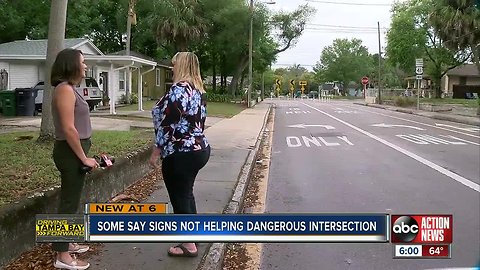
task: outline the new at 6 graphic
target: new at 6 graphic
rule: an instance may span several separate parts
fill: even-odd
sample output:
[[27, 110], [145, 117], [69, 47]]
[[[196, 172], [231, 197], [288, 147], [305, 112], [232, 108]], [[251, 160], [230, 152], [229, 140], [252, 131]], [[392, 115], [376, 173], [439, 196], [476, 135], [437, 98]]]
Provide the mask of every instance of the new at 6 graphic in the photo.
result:
[[453, 225], [453, 215], [392, 215], [391, 224], [391, 243], [403, 243], [436, 244], [448, 244], [452, 243]]

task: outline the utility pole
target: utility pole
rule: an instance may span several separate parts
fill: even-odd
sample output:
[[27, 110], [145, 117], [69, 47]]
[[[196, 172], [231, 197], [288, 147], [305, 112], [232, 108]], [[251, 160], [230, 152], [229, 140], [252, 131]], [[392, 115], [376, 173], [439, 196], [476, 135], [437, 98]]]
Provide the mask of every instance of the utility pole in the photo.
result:
[[380, 26], [379, 22], [377, 22], [378, 30], [378, 50], [379, 48], [378, 55], [378, 103], [381, 104], [382, 104], [381, 93], [381, 81], [382, 83], [381, 76], [381, 49], [380, 30]]
[[250, 0], [250, 18], [249, 39], [249, 82], [247, 94], [247, 107], [250, 108], [251, 106], [251, 95], [253, 84], [253, 33], [253, 0]]
[[[126, 51], [126, 55], [130, 55], [131, 32], [131, 28], [132, 24], [136, 25], [136, 15], [134, 11], [134, 8], [136, 0], [129, 0], [128, 10], [127, 15], [127, 30]], [[129, 99], [131, 90], [131, 83], [130, 68], [127, 68], [126, 73], [126, 96], [127, 100]]]

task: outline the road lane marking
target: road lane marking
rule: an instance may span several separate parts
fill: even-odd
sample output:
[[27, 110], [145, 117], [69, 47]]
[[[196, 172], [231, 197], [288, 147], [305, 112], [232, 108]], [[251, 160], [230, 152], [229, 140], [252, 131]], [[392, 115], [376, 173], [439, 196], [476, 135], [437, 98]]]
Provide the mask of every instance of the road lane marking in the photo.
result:
[[305, 129], [307, 127], [322, 127], [328, 130], [332, 130], [336, 128], [335, 127], [328, 125], [323, 125], [307, 124], [298, 124], [294, 125], [290, 125], [287, 127], [300, 128]]
[[304, 105], [346, 125], [347, 126], [377, 141], [398, 151], [437, 171], [445, 175], [466, 186], [480, 193], [480, 186], [474, 182], [470, 180], [448, 170], [432, 162], [409, 151], [400, 147], [381, 138], [370, 133], [351, 124], [336, 117], [307, 104], [303, 103]]
[[480, 147], [480, 143], [478, 143], [470, 141], [463, 139], [450, 135], [439, 135], [441, 136], [454, 139], [468, 143], [476, 145], [479, 145]]
[[455, 126], [444, 124], [439, 123], [435, 123], [436, 126], [439, 126], [448, 127], [460, 130], [471, 132], [476, 132], [480, 131], [480, 129], [478, 128], [463, 128]]
[[[480, 136], [475, 135], [467, 133], [442, 127], [424, 123], [412, 120], [394, 116], [377, 112], [372, 111], [363, 109], [358, 109], [358, 110], [367, 112], [371, 113], [388, 117], [401, 120], [410, 122], [422, 125], [436, 128], [464, 135], [477, 138], [480, 138]], [[350, 106], [346, 105], [344, 105], [348, 107]]]
[[420, 144], [425, 145], [432, 144], [439, 145], [437, 144], [452, 145], [467, 145], [467, 143], [460, 141], [450, 141], [443, 139], [438, 138], [431, 135], [425, 134], [401, 134], [399, 135], [395, 135], [398, 137], [414, 143], [416, 144]]
[[413, 126], [404, 125], [400, 125], [390, 124], [380, 123], [382, 124], [374, 124], [370, 126], [381, 127], [388, 127], [386, 128], [393, 127], [402, 127], [414, 129], [419, 130], [425, 130], [425, 129]]
[[[330, 147], [335, 146], [340, 146], [341, 144], [337, 142], [328, 142], [325, 138], [321, 137], [307, 136], [303, 136], [299, 137], [295, 136], [288, 136], [285, 138], [286, 142], [286, 143], [289, 148], [295, 148], [305, 146], [309, 148], [313, 146], [319, 147], [324, 146]], [[346, 136], [337, 136], [335, 137], [342, 141], [351, 146], [354, 145]]]

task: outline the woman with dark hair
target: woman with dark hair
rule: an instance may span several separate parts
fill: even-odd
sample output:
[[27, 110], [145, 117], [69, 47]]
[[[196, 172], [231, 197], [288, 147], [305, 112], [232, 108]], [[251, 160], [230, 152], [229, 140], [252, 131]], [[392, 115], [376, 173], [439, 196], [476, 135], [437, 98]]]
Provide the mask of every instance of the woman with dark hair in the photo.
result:
[[[90, 139], [92, 132], [88, 105], [81, 95], [76, 92], [74, 86], [80, 83], [85, 74], [87, 67], [84, 61], [84, 56], [80, 50], [70, 49], [64, 49], [57, 56], [51, 71], [51, 84], [55, 87], [52, 98], [52, 113], [55, 129], [55, 142], [53, 152], [53, 157], [55, 164], [61, 175], [61, 184], [59, 214], [73, 214], [77, 212], [86, 175], [81, 171], [81, 167], [86, 166], [94, 168], [98, 167], [96, 160], [87, 156], [91, 143]], [[87, 262], [75, 259], [70, 253], [82, 253], [87, 251], [89, 247], [74, 243], [54, 242], [52, 247], [57, 253], [54, 264], [56, 268], [77, 270], [86, 269], [90, 266]]]
[[[170, 199], [175, 214], [196, 214], [197, 210], [193, 190], [195, 179], [200, 169], [204, 167], [210, 158], [210, 147], [204, 134], [204, 129], [206, 117], [206, 105], [205, 92], [200, 74], [199, 62], [197, 56], [191, 52], [179, 52], [172, 58], [174, 83], [164, 97], [157, 102], [152, 111], [153, 120], [156, 138], [149, 164], [155, 166], [160, 156], [162, 157], [162, 174]], [[195, 257], [199, 254], [195, 243], [183, 243], [170, 248], [167, 253], [172, 256]]]

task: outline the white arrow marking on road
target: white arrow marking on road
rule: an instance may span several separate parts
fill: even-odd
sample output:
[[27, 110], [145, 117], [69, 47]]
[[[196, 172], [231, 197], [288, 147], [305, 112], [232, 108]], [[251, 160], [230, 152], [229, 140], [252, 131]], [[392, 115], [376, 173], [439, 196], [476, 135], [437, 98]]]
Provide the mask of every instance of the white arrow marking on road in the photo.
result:
[[297, 124], [295, 125], [290, 125], [287, 127], [301, 128], [305, 129], [307, 127], [323, 127], [327, 129], [328, 130], [336, 129], [332, 126], [326, 125], [315, 125], [301, 124]]
[[436, 126], [439, 126], [448, 127], [461, 130], [465, 131], [472, 132], [480, 131], [480, 128], [463, 128], [450, 125], [444, 124], [435, 123]]
[[418, 130], [425, 130], [425, 129], [413, 126], [403, 125], [390, 125], [388, 124], [383, 123], [379, 124], [374, 124], [370, 126], [383, 127], [401, 127], [410, 128]]

